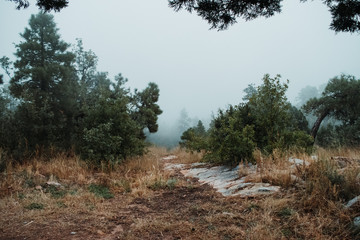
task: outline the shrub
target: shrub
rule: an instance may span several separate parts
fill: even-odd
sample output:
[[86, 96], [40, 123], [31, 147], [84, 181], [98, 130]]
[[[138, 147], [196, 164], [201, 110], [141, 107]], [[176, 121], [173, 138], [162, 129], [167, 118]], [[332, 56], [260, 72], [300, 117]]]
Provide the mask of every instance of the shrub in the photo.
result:
[[271, 154], [274, 149], [286, 150], [293, 149], [310, 153], [312, 150], [313, 141], [311, 137], [308, 133], [307, 122], [302, 112], [297, 109], [290, 104], [285, 97], [285, 93], [288, 87], [286, 83], [281, 84], [279, 75], [271, 79], [269, 75], [265, 75], [263, 79], [263, 84], [256, 89], [252, 87], [251, 91], [245, 90], [250, 93], [244, 98], [247, 102], [234, 106], [230, 106], [225, 111], [219, 110], [218, 114], [213, 120], [207, 137], [201, 138], [192, 127], [183, 133], [181, 145], [191, 150], [206, 150], [205, 159], [209, 161], [224, 164], [237, 164], [241, 161], [255, 162], [252, 153], [257, 148], [267, 154]]

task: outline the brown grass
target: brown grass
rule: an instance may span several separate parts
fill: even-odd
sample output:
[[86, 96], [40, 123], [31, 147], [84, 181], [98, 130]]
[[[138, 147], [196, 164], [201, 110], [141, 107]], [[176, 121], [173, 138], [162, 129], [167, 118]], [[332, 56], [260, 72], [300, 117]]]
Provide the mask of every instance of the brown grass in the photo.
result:
[[[21, 165], [9, 166], [0, 177], [0, 211], [3, 215], [0, 219], [0, 239], [26, 238], [31, 239], [112, 239], [360, 239], [359, 229], [353, 228], [352, 219], [359, 215], [360, 205], [344, 210], [343, 203], [355, 194], [360, 195], [359, 180], [359, 163], [355, 160], [360, 158], [360, 151], [352, 149], [340, 149], [329, 151], [317, 149], [318, 160], [314, 160], [309, 156], [299, 154], [294, 156], [309, 161], [312, 165], [305, 167], [291, 168], [287, 160], [291, 154], [276, 152], [271, 156], [267, 157], [258, 152], [254, 154], [260, 169], [247, 180], [267, 182], [282, 186], [282, 192], [272, 196], [251, 198], [223, 197], [206, 185], [201, 185], [193, 179], [186, 179], [177, 172], [173, 173], [165, 172], [163, 166], [165, 162], [162, 157], [175, 154], [177, 158], [169, 161], [179, 163], [193, 163], [201, 160], [201, 153], [191, 153], [178, 149], [171, 152], [158, 148], [151, 148], [145, 156], [130, 159], [110, 171], [90, 169], [76, 156], [59, 155], [51, 159], [33, 160]], [[89, 191], [90, 184], [102, 185], [110, 189], [115, 197], [108, 199], [99, 197]], [[352, 159], [344, 169], [340, 169], [333, 156], [340, 156]], [[58, 188], [52, 188], [47, 185], [48, 181], [59, 182], [62, 186]], [[251, 172], [243, 167], [241, 174], [246, 175]]]

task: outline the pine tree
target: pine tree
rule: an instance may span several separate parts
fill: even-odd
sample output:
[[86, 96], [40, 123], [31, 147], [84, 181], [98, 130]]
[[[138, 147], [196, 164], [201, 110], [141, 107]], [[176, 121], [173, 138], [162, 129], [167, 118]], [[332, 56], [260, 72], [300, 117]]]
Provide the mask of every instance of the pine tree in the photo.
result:
[[10, 90], [12, 95], [19, 100], [20, 103], [17, 109], [16, 115], [20, 122], [18, 129], [25, 141], [23, 147], [28, 146], [32, 151], [35, 146], [42, 147], [47, 147], [51, 145], [62, 147], [70, 147], [72, 143], [73, 121], [74, 115], [77, 110], [77, 92], [78, 86], [76, 73], [73, 65], [74, 61], [74, 54], [67, 50], [70, 45], [61, 40], [52, 15], [44, 13], [39, 13], [36, 15], [32, 15], [29, 21], [29, 26], [21, 35], [23, 41], [16, 45], [16, 51], [15, 55], [17, 59], [14, 64], [15, 71], [14, 76], [10, 82]]

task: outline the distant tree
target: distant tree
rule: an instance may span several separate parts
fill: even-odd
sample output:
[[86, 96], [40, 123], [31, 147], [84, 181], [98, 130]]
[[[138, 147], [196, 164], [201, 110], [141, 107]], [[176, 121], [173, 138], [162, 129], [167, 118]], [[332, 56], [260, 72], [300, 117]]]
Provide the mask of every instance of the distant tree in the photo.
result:
[[325, 117], [330, 116], [335, 119], [341, 122], [342, 128], [352, 127], [357, 126], [359, 122], [360, 112], [360, 80], [356, 80], [354, 76], [348, 75], [342, 75], [339, 77], [335, 77], [330, 80], [320, 98], [311, 98], [302, 108], [308, 113], [312, 113], [318, 117], [312, 128], [311, 133], [314, 139], [316, 138], [319, 128], [321, 124]]
[[[228, 26], [237, 22], [237, 18], [242, 18], [247, 21], [255, 19], [259, 17], [270, 17], [281, 12], [281, 0], [256, 0], [252, 1], [236, 0], [169, 0], [169, 6], [176, 11], [184, 8], [186, 10], [190, 12], [195, 12], [209, 23], [213, 29], [225, 30]], [[360, 2], [357, 0], [327, 0], [323, 3], [328, 7], [332, 17], [330, 28], [336, 32], [360, 32]]]
[[300, 107], [305, 104], [308, 100], [312, 98], [316, 98], [320, 96], [321, 94], [321, 92], [319, 92], [317, 87], [311, 86], [307, 86], [303, 88], [302, 88], [298, 94], [298, 95], [296, 98], [296, 106], [299, 107]]
[[199, 152], [203, 150], [207, 149], [207, 137], [208, 135], [203, 124], [201, 120], [199, 120], [197, 126], [193, 127], [190, 128], [183, 132], [182, 137], [181, 135], [180, 147], [186, 148], [192, 151], [196, 151]]
[[188, 111], [187, 113], [186, 109], [182, 109], [180, 113], [179, 120], [178, 118], [177, 125], [179, 135], [186, 130], [191, 127], [192, 123], [191, 125], [192, 120], [189, 116]]
[[206, 136], [207, 134], [207, 133], [202, 121], [200, 120], [199, 120], [195, 129], [196, 134], [200, 136]]

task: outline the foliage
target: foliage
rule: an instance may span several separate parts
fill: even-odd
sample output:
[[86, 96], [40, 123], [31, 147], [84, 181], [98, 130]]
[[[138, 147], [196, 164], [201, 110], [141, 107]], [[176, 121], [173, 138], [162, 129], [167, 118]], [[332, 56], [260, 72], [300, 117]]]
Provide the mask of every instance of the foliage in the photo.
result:
[[[340, 75], [342, 76], [330, 79], [321, 97], [310, 99], [303, 107], [306, 113], [311, 113], [317, 116], [317, 119], [312, 129], [311, 134], [315, 139], [321, 124], [326, 117], [331, 117], [339, 122], [335, 127], [329, 127], [323, 130], [321, 135], [320, 144], [327, 144], [332, 145], [329, 138], [340, 139], [339, 143], [349, 145], [355, 145], [359, 143], [360, 119], [360, 97], [358, 93], [360, 92], [360, 80], [356, 80], [354, 76], [348, 75]], [[329, 133], [328, 137], [323, 134], [325, 131]]]
[[[129, 99], [121, 93], [112, 92], [109, 85], [107, 88], [102, 89], [97, 101], [86, 110], [86, 116], [83, 121], [83, 129], [81, 147], [81, 153], [83, 158], [88, 160], [97, 165], [99, 165], [101, 161], [111, 162], [115, 162], [122, 159], [126, 159], [127, 156], [142, 154], [144, 143], [138, 136], [142, 129], [132, 120], [128, 112], [127, 106]], [[124, 92], [124, 89], [119, 90]]]
[[308, 133], [307, 122], [302, 112], [288, 102], [285, 96], [285, 93], [288, 87], [286, 83], [281, 84], [279, 75], [271, 79], [269, 75], [265, 75], [263, 79], [263, 84], [256, 88], [252, 85], [245, 89], [246, 97], [243, 99], [247, 102], [235, 106], [231, 106], [225, 111], [219, 110], [218, 114], [213, 120], [208, 135], [202, 138], [196, 133], [196, 129], [191, 128], [183, 133], [181, 145], [191, 150], [206, 150], [206, 156], [204, 157], [210, 161], [227, 164], [236, 164], [242, 161], [255, 161], [252, 155], [255, 149], [258, 148], [265, 153], [270, 154], [276, 149], [286, 150], [295, 148], [302, 151], [311, 152], [313, 140]]
[[[190, 12], [195, 12], [204, 19], [211, 25], [211, 28], [216, 28], [220, 30], [225, 30], [228, 26], [237, 22], [237, 18], [240, 17], [247, 21], [262, 17], [270, 17], [281, 12], [281, 0], [270, 0], [266, 1], [260, 0], [249, 1], [233, 0], [229, 1], [219, 0], [214, 1], [206, 0], [169, 0], [169, 6], [176, 11], [178, 11], [183, 8]], [[330, 28], [336, 32], [359, 32], [360, 28], [360, 3], [356, 0], [327, 0], [322, 2], [328, 7], [332, 17]], [[40, 10], [49, 11], [53, 10], [56, 12], [68, 6], [68, 0], [58, 0], [54, 1], [50, 0], [37, 0], [37, 5]], [[13, 2], [17, 5], [16, 9], [26, 8], [30, 5], [28, 0], [8, 0]], [[303, 0], [300, 2], [304, 2], [307, 0]]]
[[[242, 18], [247, 21], [262, 17], [270, 17], [281, 12], [282, 5], [281, 4], [281, 0], [273, 0], [265, 1], [261, 0], [249, 1], [234, 0], [228, 1], [218, 0], [214, 1], [204, 0], [169, 0], [169, 6], [176, 11], [184, 8], [186, 10], [190, 12], [195, 12], [204, 19], [212, 26], [210, 27], [222, 30], [226, 29], [230, 25], [236, 23], [238, 17]], [[355, 0], [327, 0], [323, 2], [328, 7], [332, 17], [332, 21], [330, 25], [331, 29], [337, 32], [358, 32], [360, 29], [360, 22], [359, 18], [360, 14], [359, 1]]]
[[317, 135], [316, 144], [322, 147], [329, 148], [335, 148], [343, 146], [354, 147], [358, 146], [360, 142], [360, 129], [359, 120], [353, 125], [335, 125], [329, 124], [320, 128]]
[[[37, 0], [37, 1], [36, 5], [38, 6], [40, 10], [49, 11], [54, 10], [55, 12], [60, 10], [68, 6], [68, 0], [55, 0], [57, 1], [49, 0]], [[14, 2], [17, 4], [17, 9], [26, 8], [30, 5], [28, 0], [8, 0]]]
[[190, 128], [183, 132], [182, 137], [181, 135], [180, 147], [190, 149], [188, 150], [200, 152], [202, 149], [206, 149], [207, 142], [207, 133], [203, 124], [199, 119], [197, 126], [196, 127]]
[[258, 87], [257, 92], [253, 94], [248, 103], [255, 120], [256, 136], [256, 141], [259, 148], [264, 150], [270, 154], [274, 148], [277, 148], [278, 137], [287, 126], [289, 123], [289, 115], [288, 113], [290, 106], [286, 98], [285, 93], [288, 87], [287, 83], [281, 84], [280, 81], [280, 75], [278, 75], [274, 78], [271, 78], [268, 74], [264, 76], [262, 85]]
[[256, 146], [254, 126], [250, 124], [254, 123], [253, 119], [250, 113], [250, 108], [246, 105], [240, 105], [234, 107], [230, 106], [229, 109], [224, 112], [220, 110], [217, 117], [213, 121], [213, 127], [210, 129], [208, 155], [205, 157], [211, 161], [228, 164], [235, 164], [243, 160], [252, 161], [252, 153]]
[[[0, 147], [16, 158], [21, 161], [35, 154], [39, 155], [53, 152], [57, 150], [73, 151], [75, 149], [85, 159], [98, 167], [102, 162], [113, 163], [118, 162], [130, 156], [143, 154], [146, 146], [144, 130], [148, 129], [150, 133], [158, 130], [157, 119], [162, 112], [157, 103], [159, 96], [159, 88], [155, 83], [151, 83], [142, 91], [136, 90], [132, 93], [125, 86], [127, 80], [119, 73], [113, 81], [108, 78], [107, 73], [97, 71], [96, 67], [98, 58], [91, 50], [85, 51], [79, 38], [73, 52], [67, 50], [70, 45], [61, 40], [52, 15], [43, 13], [31, 16], [28, 27], [22, 35], [23, 41], [16, 45], [16, 54], [17, 60], [13, 63], [6, 57], [0, 58], [0, 64], [10, 78], [10, 97], [4, 89], [0, 95], [0, 128], [1, 132]], [[11, 76], [12, 65], [15, 73]]]
[[[68, 147], [72, 144], [72, 137], [70, 133], [74, 131], [73, 119], [76, 111], [76, 95], [78, 86], [76, 76], [72, 65], [75, 55], [67, 50], [69, 45], [61, 40], [52, 16], [47, 14], [40, 13], [36, 15], [32, 15], [29, 21], [29, 26], [21, 35], [24, 41], [16, 45], [17, 50], [15, 54], [17, 58], [14, 64], [15, 71], [10, 83], [10, 92], [19, 102], [14, 114], [18, 124], [16, 132], [19, 140], [19, 145], [26, 146], [31, 149], [41, 146], [46, 148], [53, 144], [57, 146]], [[19, 147], [14, 145], [9, 148], [14, 149]]]

